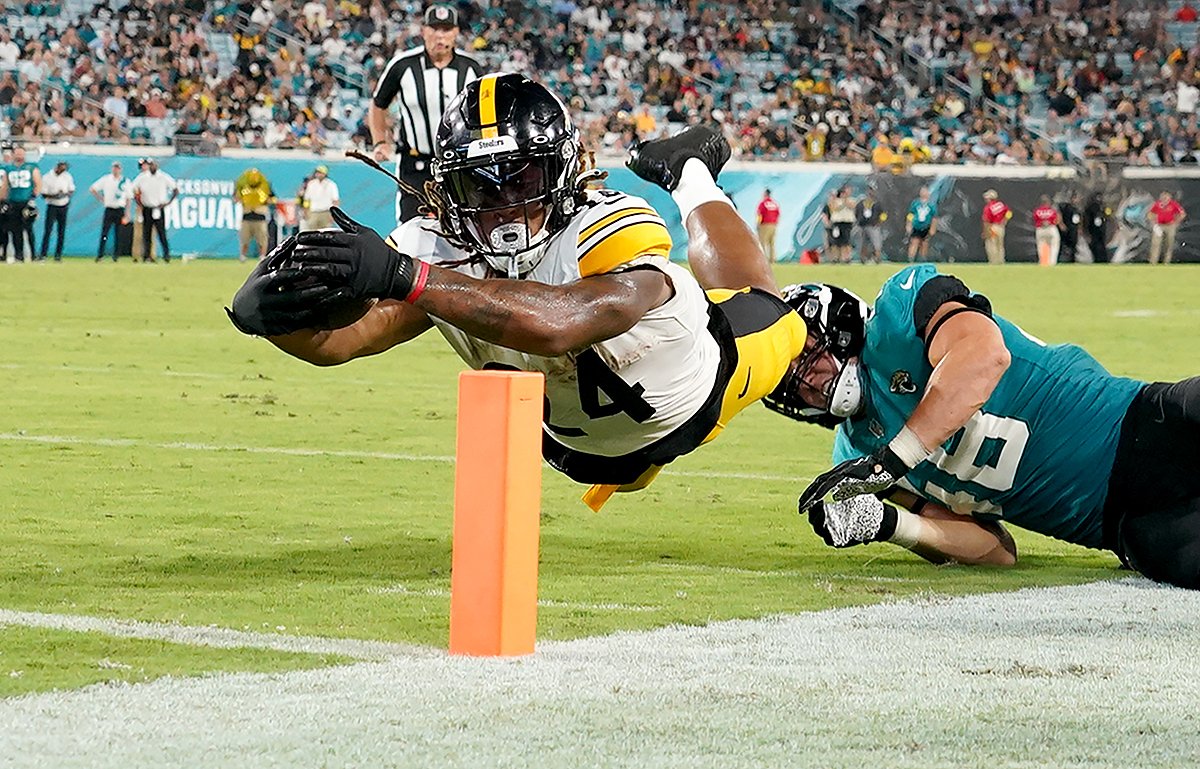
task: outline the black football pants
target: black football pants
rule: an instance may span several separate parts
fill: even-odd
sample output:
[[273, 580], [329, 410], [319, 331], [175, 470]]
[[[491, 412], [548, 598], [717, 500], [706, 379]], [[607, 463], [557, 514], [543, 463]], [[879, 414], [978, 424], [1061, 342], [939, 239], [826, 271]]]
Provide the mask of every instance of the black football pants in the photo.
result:
[[1150, 383], [1134, 399], [1123, 422], [1105, 510], [1106, 540], [1126, 563], [1150, 579], [1192, 589], [1200, 589], [1200, 376], [1174, 383]]
[[165, 224], [165, 207], [150, 207], [143, 207], [142, 252], [144, 261], [152, 261], [147, 257], [151, 252], [152, 232], [157, 231], [158, 236], [161, 247], [161, 257], [164, 262], [170, 262], [170, 253]]
[[[415, 156], [405, 153], [399, 157], [397, 167], [398, 177], [406, 184], [412, 188], [423, 193], [426, 182], [432, 180], [431, 163], [432, 159], [421, 156]], [[401, 190], [397, 194], [397, 225], [420, 216], [419, 209], [424, 202], [422, 198]]]
[[113, 245], [112, 258], [116, 261], [118, 250], [118, 232], [126, 211], [122, 208], [104, 208], [100, 238], [96, 260], [100, 261], [104, 255], [110, 228], [112, 232]]
[[[24, 261], [25, 227], [25, 222], [23, 214], [23, 204], [12, 204], [0, 218], [0, 231], [3, 235], [0, 239], [0, 252], [1, 254], [6, 244], [11, 243], [13, 248], [13, 256], [18, 261]], [[34, 255], [30, 254], [31, 260]]]
[[46, 217], [44, 225], [41, 258], [45, 259], [49, 250], [52, 231], [57, 226], [57, 242], [54, 256], [55, 260], [61, 260], [63, 249], [67, 212], [67, 205], [46, 205]]

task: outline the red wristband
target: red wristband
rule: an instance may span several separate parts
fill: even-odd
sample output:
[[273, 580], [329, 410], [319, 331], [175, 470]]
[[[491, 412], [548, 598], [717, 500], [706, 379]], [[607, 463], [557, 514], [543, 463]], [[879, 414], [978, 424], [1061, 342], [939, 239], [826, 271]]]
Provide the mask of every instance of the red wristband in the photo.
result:
[[412, 289], [404, 301], [410, 303], [414, 303], [423, 293], [425, 289], [430, 269], [430, 265], [426, 262], [422, 260], [417, 260], [419, 265], [418, 269], [418, 273], [413, 285]]

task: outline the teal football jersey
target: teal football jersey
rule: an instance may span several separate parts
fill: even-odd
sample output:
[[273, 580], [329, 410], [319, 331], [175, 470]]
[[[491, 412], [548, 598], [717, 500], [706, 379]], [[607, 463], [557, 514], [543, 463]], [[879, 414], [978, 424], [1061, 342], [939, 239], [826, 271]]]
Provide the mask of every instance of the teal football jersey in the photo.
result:
[[29, 161], [19, 166], [11, 164], [5, 165], [0, 168], [6, 175], [8, 184], [8, 200], [12, 203], [24, 204], [32, 199], [34, 188], [33, 171], [37, 166]]
[[936, 215], [936, 209], [932, 201], [928, 202], [924, 202], [918, 199], [913, 201], [910, 205], [909, 212], [913, 229], [920, 230], [929, 230], [933, 220]]
[[[1011, 364], [983, 407], [966, 425], [907, 475], [901, 485], [923, 497], [983, 520], [1006, 520], [1017, 526], [1089, 547], [1102, 547], [1102, 513], [1123, 417], [1144, 382], [1112, 376], [1082, 348], [1074, 345], [1047, 345], [1003, 318], [995, 317], [1011, 356]], [[939, 272], [930, 264], [905, 269], [886, 282], [876, 299], [874, 316], [867, 323], [863, 360], [864, 412], [839, 426], [834, 449], [835, 462], [869, 454], [895, 436], [919, 402], [932, 371], [914, 324], [913, 308], [919, 289]]]

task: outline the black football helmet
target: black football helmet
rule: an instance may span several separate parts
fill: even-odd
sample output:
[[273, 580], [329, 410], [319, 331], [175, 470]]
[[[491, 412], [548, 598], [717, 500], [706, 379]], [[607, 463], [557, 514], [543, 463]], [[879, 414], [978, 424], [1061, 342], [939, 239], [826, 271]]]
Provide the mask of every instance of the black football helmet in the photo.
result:
[[449, 237], [484, 257], [498, 272], [514, 278], [527, 274], [540, 260], [551, 237], [563, 229], [579, 207], [580, 141], [564, 104], [544, 86], [518, 73], [489, 74], [471, 83], [449, 104], [440, 123], [432, 172], [443, 199], [438, 212], [442, 229]]
[[[872, 313], [870, 306], [851, 291], [827, 284], [794, 284], [782, 289], [782, 297], [805, 321], [809, 341], [803, 353], [796, 358], [776, 389], [762, 399], [767, 408], [797, 420], [814, 423], [831, 428], [860, 409], [862, 398], [859, 359], [865, 344], [866, 324]], [[818, 359], [828, 351], [838, 364], [838, 372], [821, 389], [826, 405], [812, 404], [803, 398], [801, 387]]]

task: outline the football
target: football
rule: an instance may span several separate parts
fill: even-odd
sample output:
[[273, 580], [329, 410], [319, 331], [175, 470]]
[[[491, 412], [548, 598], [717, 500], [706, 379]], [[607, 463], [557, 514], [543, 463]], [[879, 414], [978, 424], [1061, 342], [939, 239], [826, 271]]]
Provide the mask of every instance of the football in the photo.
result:
[[[346, 298], [339, 301], [324, 299], [318, 300], [320, 307], [313, 310], [310, 319], [313, 328], [320, 330], [335, 330], [351, 325], [363, 317], [374, 305], [377, 300], [373, 299]], [[305, 276], [295, 288], [305, 288], [326, 285], [318, 276]], [[283, 266], [292, 267], [301, 266], [298, 262], [290, 261]], [[329, 287], [328, 291], [332, 292], [337, 287]]]
[[319, 330], [331, 330], [343, 328], [356, 322], [366, 315], [369, 310], [374, 306], [376, 299], [349, 299], [341, 303], [336, 303], [324, 313], [324, 322], [316, 324]]

